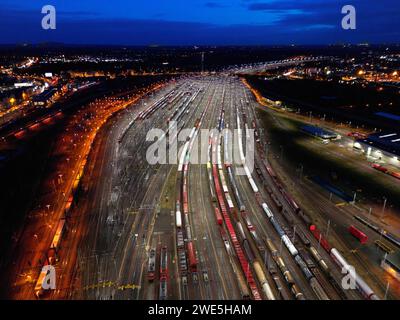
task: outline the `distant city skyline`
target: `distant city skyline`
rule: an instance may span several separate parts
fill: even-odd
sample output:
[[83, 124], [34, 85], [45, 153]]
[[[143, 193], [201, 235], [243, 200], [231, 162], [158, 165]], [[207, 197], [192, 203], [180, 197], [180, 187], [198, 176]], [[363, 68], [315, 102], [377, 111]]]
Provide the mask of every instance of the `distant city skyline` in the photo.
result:
[[[177, 0], [166, 1], [162, 0], [140, 1], [116, 0], [112, 1], [100, 0], [67, 1], [59, 0], [44, 1], [34, 0], [27, 0], [17, 3], [11, 0], [0, 0], [0, 44], [56, 42], [72, 44], [147, 45], [155, 44], [162, 45], [260, 45], [358, 43], [398, 43], [400, 39], [400, 6], [397, 0], [353, 0], [349, 1], [333, 0], [194, 0], [189, 1]], [[41, 8], [49, 3], [57, 9], [57, 30], [42, 30], [41, 25], [42, 16]], [[342, 30], [341, 25], [342, 15], [341, 8], [349, 3], [357, 9], [357, 30]]]

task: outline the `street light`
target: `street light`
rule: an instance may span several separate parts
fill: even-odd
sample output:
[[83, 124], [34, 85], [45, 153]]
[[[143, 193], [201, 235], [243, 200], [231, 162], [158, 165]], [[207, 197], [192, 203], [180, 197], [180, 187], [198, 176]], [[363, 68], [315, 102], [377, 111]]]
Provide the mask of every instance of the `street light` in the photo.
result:
[[368, 221], [370, 222], [372, 212], [372, 208], [371, 207], [369, 208]]
[[320, 248], [322, 237], [322, 233], [320, 233], [318, 243], [318, 250], [319, 252]]
[[384, 300], [387, 300], [388, 293], [389, 293], [390, 284], [391, 283], [387, 282], [386, 290], [385, 291]]
[[354, 192], [353, 201], [352, 200], [353, 204], [353, 206], [356, 202], [356, 200], [357, 192]]
[[382, 221], [384, 216], [384, 215], [387, 202], [387, 198], [385, 197], [384, 196], [384, 201], [382, 210], [381, 219]]

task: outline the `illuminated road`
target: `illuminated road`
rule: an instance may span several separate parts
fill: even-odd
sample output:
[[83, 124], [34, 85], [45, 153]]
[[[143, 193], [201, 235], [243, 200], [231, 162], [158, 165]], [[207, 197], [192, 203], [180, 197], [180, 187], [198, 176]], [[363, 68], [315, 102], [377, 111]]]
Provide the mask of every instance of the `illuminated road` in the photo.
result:
[[[80, 229], [73, 227], [77, 216], [70, 216], [67, 208], [71, 205], [73, 200], [70, 194], [77, 193], [79, 180], [83, 173], [86, 160], [97, 132], [110, 116], [134, 102], [137, 97], [127, 101], [115, 95], [112, 100], [100, 100], [96, 103], [92, 103], [77, 111], [67, 122], [63, 132], [55, 139], [56, 143], [50, 148], [51, 152], [44, 160], [52, 161], [51, 166], [44, 166], [47, 171], [42, 173], [44, 177], [40, 184], [39, 194], [35, 198], [23, 228], [17, 238], [10, 268], [10, 282], [11, 289], [9, 293], [13, 298], [28, 299], [35, 297], [33, 288], [41, 268], [49, 258], [49, 248], [56, 231], [60, 219], [67, 218], [66, 228], [71, 229], [67, 233], [70, 240], [62, 244], [60, 257], [66, 257], [55, 266], [59, 277], [59, 286], [52, 296], [65, 297], [69, 289], [73, 284], [76, 254], [76, 244], [80, 239]], [[40, 124], [24, 135], [33, 134], [34, 130], [40, 130]]]

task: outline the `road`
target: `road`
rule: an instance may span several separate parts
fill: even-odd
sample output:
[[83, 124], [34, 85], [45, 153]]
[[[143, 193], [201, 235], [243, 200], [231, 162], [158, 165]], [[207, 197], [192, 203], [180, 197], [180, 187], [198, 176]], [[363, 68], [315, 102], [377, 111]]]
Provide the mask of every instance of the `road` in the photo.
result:
[[[48, 161], [44, 165], [45, 171], [39, 185], [39, 193], [34, 198], [24, 224], [16, 237], [9, 271], [11, 276], [9, 277], [10, 285], [9, 296], [17, 299], [30, 299], [35, 297], [33, 288], [42, 267], [48, 259], [49, 248], [56, 231], [60, 219], [65, 218], [72, 221], [67, 223], [67, 227], [71, 229], [72, 234], [78, 232], [74, 227], [75, 216], [69, 216], [67, 208], [71, 198], [71, 204], [73, 200], [72, 194], [77, 193], [78, 182], [82, 174], [87, 157], [91, 150], [92, 144], [97, 132], [102, 126], [113, 114], [137, 100], [137, 94], [127, 101], [116, 96], [111, 100], [103, 99], [85, 105], [66, 121], [64, 131], [60, 132], [49, 150], [50, 154], [44, 159]], [[56, 269], [61, 269], [65, 266], [72, 270], [75, 263], [74, 259], [67, 257], [61, 263], [57, 264]], [[72, 238], [71, 242], [63, 243], [63, 253], [72, 247], [72, 243], [79, 241], [79, 236]], [[64, 294], [71, 284], [65, 285], [61, 282], [60, 288], [54, 294]], [[57, 272], [61, 278], [68, 279], [74, 275], [68, 271], [67, 275], [62, 272]], [[29, 134], [34, 134], [33, 128]]]

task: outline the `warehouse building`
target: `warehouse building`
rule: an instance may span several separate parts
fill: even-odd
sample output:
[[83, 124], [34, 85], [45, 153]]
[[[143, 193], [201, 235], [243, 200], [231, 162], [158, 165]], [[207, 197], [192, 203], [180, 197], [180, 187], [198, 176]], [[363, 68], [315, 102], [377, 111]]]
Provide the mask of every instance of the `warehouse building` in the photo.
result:
[[330, 139], [335, 139], [339, 136], [336, 133], [328, 131], [320, 127], [315, 126], [311, 125], [305, 125], [301, 127], [301, 129], [302, 131], [310, 135], [323, 139], [327, 139], [332, 140]]
[[400, 132], [389, 132], [387, 133], [378, 133], [369, 135], [367, 138], [357, 140], [354, 144], [354, 148], [363, 151], [367, 157], [372, 158], [376, 160], [381, 160], [396, 166], [400, 166]]
[[385, 257], [381, 262], [381, 267], [387, 272], [397, 279], [400, 280], [400, 254], [398, 253], [393, 253], [386, 256]]

